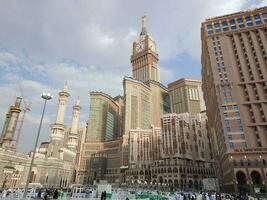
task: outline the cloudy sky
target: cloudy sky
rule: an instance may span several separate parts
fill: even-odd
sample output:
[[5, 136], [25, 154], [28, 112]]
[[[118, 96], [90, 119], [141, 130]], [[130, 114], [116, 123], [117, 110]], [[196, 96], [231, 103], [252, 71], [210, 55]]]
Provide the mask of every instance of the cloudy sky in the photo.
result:
[[18, 150], [25, 152], [32, 148], [36, 135], [43, 103], [40, 97], [40, 92], [52, 92], [55, 97], [48, 105], [41, 134], [41, 141], [48, 140], [50, 132], [49, 124], [53, 123], [57, 109], [57, 93], [62, 89], [64, 82], [68, 81], [71, 96], [69, 100], [65, 118], [66, 124], [70, 124], [71, 118], [72, 106], [76, 98], [80, 96], [82, 108], [80, 124], [85, 124], [89, 114], [89, 91], [102, 91], [114, 96], [122, 93], [122, 80], [124, 75], [131, 75], [130, 59], [132, 43], [138, 36], [140, 32], [141, 15], [147, 14], [148, 33], [156, 40], [158, 52], [160, 56], [161, 77], [163, 84], [183, 77], [201, 79], [200, 71], [201, 67], [200, 60], [200, 30], [201, 22], [208, 18], [233, 12], [267, 5], [267, 0], [159, 0], [100, 0], [94, 1], [82, 0], [60, 0], [56, 1], [52, 0], [42, 1], [31, 0], [25, 1], [17, 0], [0, 0], [0, 125], [1, 131], [5, 118], [5, 114], [17, 95], [20, 95], [19, 84], [21, 84], [24, 92], [25, 99], [31, 103], [31, 112], [27, 113]]

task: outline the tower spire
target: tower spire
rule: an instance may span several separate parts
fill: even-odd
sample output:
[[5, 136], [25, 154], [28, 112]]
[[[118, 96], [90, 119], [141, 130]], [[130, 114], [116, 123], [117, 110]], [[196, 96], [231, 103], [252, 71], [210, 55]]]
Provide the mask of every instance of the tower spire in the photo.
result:
[[79, 106], [80, 104], [80, 97], [78, 96], [75, 102], [75, 105]]
[[67, 80], [64, 85], [63, 90], [64, 92], [68, 92], [68, 85]]
[[140, 34], [141, 35], [147, 35], [147, 31], [146, 22], [146, 15], [145, 15], [143, 16], [142, 17], [142, 30]]

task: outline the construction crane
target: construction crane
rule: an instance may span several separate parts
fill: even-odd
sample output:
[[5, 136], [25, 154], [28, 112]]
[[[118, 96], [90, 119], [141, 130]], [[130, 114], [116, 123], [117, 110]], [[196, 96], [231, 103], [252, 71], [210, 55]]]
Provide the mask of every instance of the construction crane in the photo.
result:
[[32, 110], [30, 108], [31, 102], [26, 102], [21, 84], [19, 84], [20, 91], [23, 102], [23, 104], [24, 106], [22, 115], [19, 121], [18, 122], [17, 127], [18, 127], [15, 131], [14, 137], [15, 139], [15, 143], [14, 150], [16, 153], [18, 145], [21, 133], [21, 132], [23, 125], [26, 113]]

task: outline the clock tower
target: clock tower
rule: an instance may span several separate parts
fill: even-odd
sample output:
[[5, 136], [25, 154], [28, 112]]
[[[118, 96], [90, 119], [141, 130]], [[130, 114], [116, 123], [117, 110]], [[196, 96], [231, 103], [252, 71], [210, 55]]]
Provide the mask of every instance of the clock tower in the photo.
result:
[[139, 37], [133, 44], [133, 50], [131, 58], [132, 67], [133, 73], [133, 77], [138, 80], [144, 82], [151, 80], [155, 81], [160, 82], [160, 78], [158, 62], [159, 58], [156, 49], [156, 44], [155, 42], [147, 32], [146, 23], [146, 16], [142, 16], [142, 30]]

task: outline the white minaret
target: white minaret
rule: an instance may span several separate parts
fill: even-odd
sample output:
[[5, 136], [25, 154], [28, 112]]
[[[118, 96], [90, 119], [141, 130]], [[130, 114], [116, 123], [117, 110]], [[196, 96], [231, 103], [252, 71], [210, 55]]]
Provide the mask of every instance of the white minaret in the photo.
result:
[[68, 148], [74, 151], [75, 152], [77, 151], [78, 141], [78, 133], [77, 131], [78, 127], [78, 123], [80, 115], [80, 111], [81, 109], [79, 97], [78, 98], [76, 101], [74, 107], [73, 105], [72, 120], [70, 132], [68, 136], [68, 140], [67, 144]]
[[50, 157], [56, 158], [60, 158], [60, 150], [63, 146], [64, 144], [64, 140], [65, 128], [64, 123], [65, 111], [68, 98], [70, 95], [68, 92], [68, 87], [66, 82], [63, 89], [60, 93], [59, 91], [59, 99], [58, 97], [59, 102], [58, 106], [58, 110], [55, 123], [51, 126], [52, 130], [52, 132], [50, 138], [50, 144], [49, 144], [47, 156]]
[[55, 124], [63, 124], [64, 122], [65, 112], [67, 100], [70, 95], [68, 92], [68, 87], [66, 82], [65, 84], [62, 91], [60, 92], [59, 93], [59, 102], [57, 115]]

